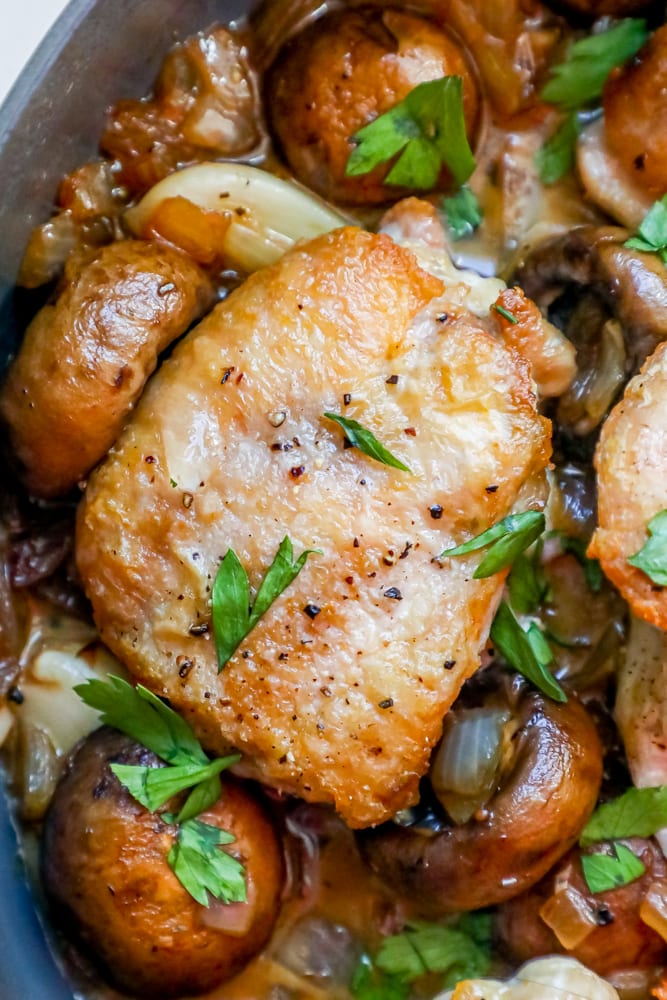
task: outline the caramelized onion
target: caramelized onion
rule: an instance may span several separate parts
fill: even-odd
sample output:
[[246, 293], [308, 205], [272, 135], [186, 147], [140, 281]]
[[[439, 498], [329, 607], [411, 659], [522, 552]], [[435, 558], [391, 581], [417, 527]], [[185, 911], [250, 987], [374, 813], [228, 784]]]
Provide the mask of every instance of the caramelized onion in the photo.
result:
[[667, 942], [667, 880], [660, 880], [654, 882], [650, 885], [640, 909], [641, 919]]
[[570, 884], [558, 888], [540, 909], [540, 917], [552, 930], [563, 947], [570, 952], [584, 941], [597, 926], [596, 914], [586, 897]]

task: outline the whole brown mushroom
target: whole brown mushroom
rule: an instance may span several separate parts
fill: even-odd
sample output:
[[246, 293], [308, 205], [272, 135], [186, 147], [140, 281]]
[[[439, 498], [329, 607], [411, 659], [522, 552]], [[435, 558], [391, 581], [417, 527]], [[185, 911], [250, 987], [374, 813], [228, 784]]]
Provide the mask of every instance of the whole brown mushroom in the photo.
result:
[[213, 291], [209, 279], [193, 260], [172, 246], [136, 240], [122, 240], [103, 248], [83, 266], [73, 260], [67, 267], [62, 292], [55, 303], [44, 306], [32, 321], [0, 392], [0, 416], [6, 426], [11, 446], [30, 493], [48, 499], [68, 494], [103, 457], [115, 441], [157, 364], [159, 355], [213, 304]]
[[232, 834], [236, 840], [226, 849], [241, 861], [246, 870], [247, 902], [227, 905], [214, 899], [206, 909], [191, 897], [166, 862], [176, 831], [157, 814], [151, 814], [132, 798], [109, 769], [111, 763], [161, 767], [155, 755], [114, 730], [104, 727], [87, 738], [73, 754], [46, 817], [42, 850], [42, 874], [46, 892], [60, 919], [60, 926], [71, 928], [92, 951], [112, 982], [134, 996], [168, 998], [204, 993], [235, 975], [267, 943], [277, 916], [284, 875], [282, 850], [274, 828], [256, 794], [237, 780], [223, 775], [223, 797], [199, 818]]
[[[641, 877], [626, 885], [595, 894], [591, 893], [583, 877], [580, 848], [572, 850], [545, 879], [529, 891], [503, 905], [498, 914], [497, 931], [503, 946], [514, 960], [521, 962], [541, 955], [566, 953], [604, 977], [620, 971], [654, 967], [667, 962], [667, 944], [660, 935], [641, 919], [640, 909], [650, 885], [667, 877], [667, 863], [655, 841], [634, 838], [623, 842], [644, 864], [646, 871]], [[600, 844], [586, 849], [586, 853], [602, 851]], [[562, 942], [579, 938], [579, 942], [566, 948]], [[559, 930], [558, 937], [551, 928]]]
[[478, 87], [462, 48], [445, 30], [424, 17], [389, 7], [385, 9], [369, 8], [334, 12], [316, 20], [287, 43], [270, 73], [267, 85], [271, 123], [286, 159], [300, 181], [326, 197], [344, 203], [367, 204], [382, 203], [407, 191], [383, 183], [392, 163], [382, 164], [364, 176], [346, 177], [346, 166], [353, 147], [352, 137], [366, 125], [395, 106], [418, 84], [453, 74], [463, 78], [463, 106], [469, 140], [474, 139], [479, 109]]
[[[446, 825], [434, 830], [388, 824], [360, 835], [361, 849], [373, 869], [386, 882], [410, 898], [421, 912], [432, 915], [483, 908], [510, 899], [536, 883], [573, 844], [595, 806], [602, 773], [602, 754], [596, 729], [586, 710], [573, 698], [562, 704], [522, 688], [514, 705], [506, 698], [503, 704], [511, 709], [513, 732], [509, 757], [500, 773], [500, 786], [487, 803], [466, 822]], [[493, 697], [493, 705], [502, 704], [501, 697]]]

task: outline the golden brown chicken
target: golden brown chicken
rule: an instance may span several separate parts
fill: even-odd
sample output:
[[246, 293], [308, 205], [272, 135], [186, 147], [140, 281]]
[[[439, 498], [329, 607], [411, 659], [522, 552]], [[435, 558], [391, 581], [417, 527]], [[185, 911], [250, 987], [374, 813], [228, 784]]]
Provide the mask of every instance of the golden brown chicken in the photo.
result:
[[[503, 573], [479, 582], [471, 578], [478, 557], [438, 560], [441, 551], [487, 528], [514, 509], [541, 505], [544, 468], [550, 454], [549, 423], [536, 413], [534, 385], [524, 362], [489, 334], [478, 319], [442, 294], [443, 282], [420, 269], [414, 256], [385, 237], [348, 227], [292, 250], [277, 264], [251, 277], [186, 338], [152, 381], [125, 433], [90, 482], [79, 514], [77, 562], [103, 638], [141, 681], [171, 701], [212, 751], [235, 745], [245, 754], [245, 768], [265, 782], [313, 801], [333, 803], [351, 826], [374, 825], [414, 801], [446, 713], [465, 678], [475, 671], [502, 586]], [[233, 547], [256, 588], [287, 534], [296, 550], [319, 549], [218, 674], [212, 631], [211, 591], [221, 559]], [[330, 410], [357, 420], [412, 471], [393, 469], [344, 444], [343, 432], [322, 414]]]

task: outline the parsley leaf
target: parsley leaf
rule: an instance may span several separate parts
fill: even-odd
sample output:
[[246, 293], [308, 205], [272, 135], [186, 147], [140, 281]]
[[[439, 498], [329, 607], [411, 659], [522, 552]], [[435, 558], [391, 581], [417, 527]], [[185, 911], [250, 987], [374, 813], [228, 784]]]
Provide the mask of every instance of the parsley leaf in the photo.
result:
[[557, 130], [535, 154], [534, 161], [541, 180], [546, 185], [552, 185], [571, 170], [575, 163], [577, 141], [581, 130], [579, 119], [577, 113], [571, 113], [561, 124]]
[[663, 510], [654, 516], [648, 523], [647, 528], [649, 537], [640, 550], [628, 559], [628, 563], [642, 570], [652, 581], [660, 586], [667, 586], [667, 510]]
[[613, 840], [631, 837], [650, 837], [667, 826], [667, 785], [650, 788], [631, 788], [619, 797], [598, 807], [581, 834], [580, 843], [583, 847], [604, 840]]
[[607, 78], [612, 69], [623, 64], [637, 52], [648, 38], [648, 33], [645, 20], [628, 18], [620, 21], [607, 31], [586, 37], [572, 44], [563, 63], [551, 68], [551, 78], [541, 92], [543, 100], [556, 104], [565, 110], [573, 110], [599, 100]]
[[371, 431], [365, 428], [356, 420], [344, 417], [331, 412], [325, 412], [323, 416], [339, 425], [344, 431], [347, 439], [351, 445], [357, 448], [366, 455], [385, 465], [410, 473], [410, 468], [393, 455], [385, 446], [381, 444]]
[[511, 607], [520, 614], [532, 614], [547, 596], [548, 588], [541, 565], [541, 552], [542, 546], [540, 542], [532, 555], [521, 553], [515, 558], [507, 582]]
[[544, 530], [546, 520], [541, 512], [527, 511], [522, 513], [509, 515], [479, 535], [465, 543], [454, 548], [443, 551], [438, 558], [453, 557], [471, 553], [490, 546], [473, 575], [475, 579], [488, 577], [511, 565], [515, 558], [537, 540]]
[[457, 185], [462, 185], [474, 171], [475, 161], [468, 141], [462, 99], [463, 82], [461, 76], [448, 76], [419, 84], [397, 105], [358, 131], [352, 138], [356, 145], [349, 157], [346, 169], [347, 176], [357, 176], [365, 174], [401, 153], [385, 179], [386, 184], [427, 190], [435, 186], [442, 166], [448, 167]]
[[305, 550], [294, 563], [292, 541], [286, 536], [281, 542], [278, 551], [261, 584], [252, 607], [250, 605], [250, 591], [247, 573], [233, 549], [228, 550], [219, 567], [213, 588], [212, 603], [212, 617], [219, 672], [223, 669], [238, 647], [276, 600], [293, 581], [300, 572], [311, 554], [321, 554], [320, 550]]
[[167, 862], [181, 883], [195, 900], [205, 907], [209, 906], [209, 894], [225, 903], [246, 902], [247, 896], [244, 869], [240, 862], [219, 848], [234, 842], [235, 837], [219, 828], [191, 818], [178, 829], [177, 838], [168, 855]]
[[401, 933], [385, 938], [375, 963], [380, 969], [404, 982], [411, 982], [426, 973], [446, 973], [443, 988], [452, 986], [462, 979], [481, 977], [488, 971], [490, 963], [489, 939], [479, 935], [475, 938], [469, 929], [463, 929], [462, 924], [449, 926], [422, 922], [411, 922]]
[[654, 203], [645, 216], [638, 229], [638, 235], [627, 240], [623, 246], [646, 252], [657, 253], [663, 262], [667, 264], [667, 194]]
[[119, 677], [110, 674], [107, 682], [99, 680], [90, 680], [83, 684], [77, 685], [74, 689], [84, 703], [100, 711], [101, 722], [119, 730], [149, 749], [167, 763], [175, 765], [197, 764], [205, 766], [209, 764], [209, 760], [187, 722], [151, 692], [141, 685], [133, 686]]
[[350, 986], [350, 991], [355, 1000], [407, 1000], [410, 991], [407, 983], [394, 976], [389, 976], [376, 967], [369, 955], [363, 954], [360, 959], [355, 969]]
[[528, 634], [523, 630], [506, 602], [502, 602], [497, 612], [491, 628], [490, 637], [493, 644], [500, 652], [509, 665], [520, 673], [546, 695], [556, 701], [563, 702], [567, 701], [567, 697], [561, 686], [548, 669], [548, 665], [553, 659], [552, 654], [546, 663], [543, 649], [533, 630], [529, 629]]
[[612, 845], [612, 854], [598, 853], [582, 856], [581, 860], [584, 877], [589, 889], [593, 893], [599, 893], [626, 885], [634, 881], [643, 875], [646, 869], [641, 860], [624, 844], [619, 843]]
[[453, 240], [457, 241], [471, 236], [481, 223], [483, 219], [483, 214], [477, 198], [473, 192], [467, 185], [463, 185], [453, 196], [443, 198], [443, 206], [446, 213], [448, 228]]
[[135, 799], [151, 812], [155, 812], [169, 799], [184, 790], [204, 782], [208, 782], [226, 768], [240, 760], [240, 755], [236, 754], [210, 762], [205, 766], [190, 764], [162, 768], [158, 767], [111, 764], [110, 769]]

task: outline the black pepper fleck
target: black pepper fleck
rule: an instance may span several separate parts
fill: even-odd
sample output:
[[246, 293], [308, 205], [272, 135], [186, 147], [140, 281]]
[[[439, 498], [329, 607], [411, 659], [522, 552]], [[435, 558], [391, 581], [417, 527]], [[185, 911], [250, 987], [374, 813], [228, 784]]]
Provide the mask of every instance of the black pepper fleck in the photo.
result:
[[445, 670], [449, 670], [453, 669], [456, 665], [456, 660], [446, 660], [443, 665]]
[[296, 479], [303, 475], [305, 471], [305, 466], [301, 465], [302, 466], [292, 467], [290, 470], [290, 474], [292, 478]]
[[17, 705], [23, 704], [24, 700], [24, 696], [20, 689], [14, 686], [13, 685], [8, 692], [7, 696], [8, 700]]
[[199, 636], [207, 634], [209, 630], [209, 625], [206, 623], [202, 623], [200, 624], [195, 624], [191, 625], [188, 631], [190, 635], [195, 636]]
[[343, 401], [346, 406], [350, 404], [352, 399], [352, 397], [350, 393], [345, 393], [343, 396]]
[[443, 513], [443, 507], [437, 504], [433, 504], [429, 509], [430, 516], [434, 519], [437, 520], [441, 518]]
[[231, 367], [226, 369], [223, 374], [220, 384], [223, 385], [228, 381], [231, 375], [235, 371], [235, 367]]
[[386, 380], [386, 384], [389, 385], [397, 385], [399, 380], [399, 376], [396, 374], [391, 374]]
[[403, 595], [399, 589], [395, 587], [391, 587], [384, 591], [384, 597], [394, 600], [398, 600], [399, 601], [403, 599]]
[[492, 485], [485, 487], [485, 491], [487, 494], [491, 494], [496, 493], [498, 489], [498, 485]]
[[388, 709], [394, 706], [394, 700], [391, 698], [386, 698], [379, 703], [378, 707], [382, 709]]
[[303, 609], [304, 613], [312, 620], [319, 615], [321, 611], [320, 607], [312, 603], [308, 603]]

